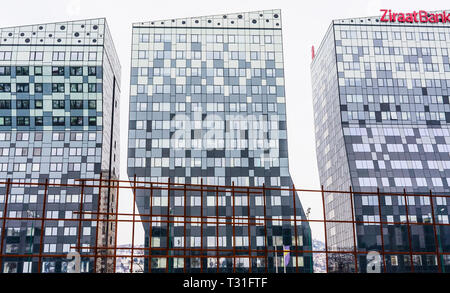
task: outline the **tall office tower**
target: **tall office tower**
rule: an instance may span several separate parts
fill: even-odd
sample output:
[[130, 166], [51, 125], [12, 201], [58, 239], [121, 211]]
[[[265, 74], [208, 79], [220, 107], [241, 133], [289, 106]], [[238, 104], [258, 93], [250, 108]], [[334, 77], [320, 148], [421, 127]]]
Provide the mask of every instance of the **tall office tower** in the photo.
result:
[[[101, 201], [98, 200], [99, 189], [91, 187], [84, 188], [82, 201], [80, 188], [68, 186], [33, 186], [29, 183], [66, 184], [80, 184], [76, 179], [99, 179], [102, 172], [104, 179], [118, 177], [119, 167], [119, 115], [118, 108], [120, 89], [120, 66], [105, 18], [13, 27], [0, 29], [0, 181], [21, 182], [25, 185], [0, 185], [0, 215], [10, 218], [2, 223], [1, 250], [2, 254], [21, 255], [30, 254], [30, 257], [2, 257], [1, 272], [64, 272], [68, 266], [65, 257], [49, 257], [45, 255], [64, 255], [76, 246], [107, 246], [106, 235], [113, 235], [114, 225], [103, 228], [100, 222], [98, 234], [95, 222], [83, 221], [79, 228], [79, 222], [68, 219], [78, 219], [81, 201], [84, 211], [97, 211], [99, 201], [101, 211], [115, 196], [108, 188], [101, 189]], [[93, 271], [93, 258], [82, 258], [82, 272]], [[93, 250], [86, 249], [82, 254], [94, 254]], [[108, 243], [114, 244], [114, 237], [109, 237]], [[43, 228], [41, 219], [44, 215], [46, 219]], [[43, 256], [37, 257], [41, 251]]]
[[[133, 24], [128, 155], [128, 174], [131, 180], [158, 182], [192, 184], [200, 191], [201, 184], [228, 186], [229, 192], [220, 192], [216, 201], [214, 192], [189, 191], [186, 196], [181, 191], [155, 190], [151, 199], [149, 191], [137, 191], [137, 204], [146, 232], [145, 245], [152, 248], [152, 262], [146, 262], [145, 270], [179, 272], [185, 269], [190, 272], [215, 272], [218, 265], [221, 271], [249, 271], [248, 251], [259, 249], [258, 256], [264, 255], [264, 249], [296, 249], [298, 253], [290, 252], [290, 261], [284, 265], [281, 251], [277, 260], [270, 251], [266, 263], [264, 258], [252, 258], [251, 272], [264, 271], [267, 263], [269, 272], [297, 271], [297, 262], [300, 271], [310, 271], [311, 257], [298, 251], [310, 246], [310, 226], [282, 220], [296, 218], [306, 219], [298, 197], [288, 191], [272, 190], [250, 196], [232, 193], [231, 186], [248, 186], [293, 188], [288, 166], [286, 113], [282, 45], [281, 16], [279, 10], [262, 11], [137, 23]], [[149, 220], [167, 220], [169, 213], [173, 215], [170, 219], [177, 220], [200, 221], [196, 216], [209, 216], [204, 223], [186, 223], [149, 222]], [[236, 218], [251, 216], [251, 224], [239, 224], [233, 229], [230, 217]], [[265, 234], [262, 220], [256, 227], [252, 221], [264, 216], [264, 209], [268, 220]], [[220, 225], [206, 222], [219, 215]], [[242, 254], [242, 259], [233, 260], [232, 254]], [[188, 255], [185, 259], [175, 255]], [[158, 217], [149, 217], [150, 212]], [[165, 262], [169, 252], [171, 257]]]
[[[439, 252], [448, 251], [450, 244], [450, 231], [448, 226], [437, 226], [435, 232], [432, 225], [422, 225], [429, 223], [448, 223], [449, 200], [440, 196], [430, 202], [430, 193], [448, 195], [450, 191], [450, 136], [449, 132], [450, 114], [449, 96], [450, 90], [450, 76], [449, 53], [450, 28], [447, 23], [393, 22], [382, 21], [380, 17], [333, 20], [311, 65], [314, 105], [317, 157], [321, 183], [326, 190], [349, 191], [350, 186], [357, 192], [374, 192], [366, 195], [355, 194], [351, 203], [350, 195], [327, 193], [325, 202], [328, 220], [352, 220], [352, 212], [357, 221], [384, 222], [382, 226], [372, 223], [356, 225], [356, 246], [361, 252], [374, 250], [380, 253], [389, 253], [379, 262], [387, 272], [406, 271], [430, 271], [437, 270], [438, 261], [449, 268], [450, 260], [444, 257], [436, 257]], [[354, 250], [352, 224], [327, 223], [327, 230], [329, 249]], [[335, 258], [336, 269], [355, 269], [351, 259], [346, 268], [343, 256]], [[360, 254], [358, 270], [366, 271], [366, 254]], [[377, 188], [382, 192], [397, 194], [391, 196], [383, 194], [378, 202]], [[420, 197], [404, 196], [404, 192], [424, 195]], [[435, 253], [435, 255], [418, 255], [421, 251]], [[409, 230], [406, 223], [412, 224]]]

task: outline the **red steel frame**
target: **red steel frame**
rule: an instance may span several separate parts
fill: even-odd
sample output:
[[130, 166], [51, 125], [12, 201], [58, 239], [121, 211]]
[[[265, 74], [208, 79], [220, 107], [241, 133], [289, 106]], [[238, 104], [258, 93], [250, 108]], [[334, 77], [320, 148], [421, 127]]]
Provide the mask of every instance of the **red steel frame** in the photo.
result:
[[[135, 175], [133, 181], [103, 179], [100, 173], [100, 179], [80, 179], [74, 184], [61, 184], [49, 183], [48, 179], [43, 183], [35, 183], [13, 182], [9, 179], [1, 184], [6, 186], [5, 200], [3, 208], [0, 253], [0, 269], [4, 263], [4, 258], [38, 258], [38, 272], [42, 272], [42, 258], [65, 258], [66, 254], [55, 254], [43, 253], [43, 240], [46, 221], [78, 221], [77, 246], [73, 247], [79, 251], [82, 258], [94, 258], [94, 272], [97, 272], [97, 258], [113, 258], [113, 271], [116, 271], [117, 258], [122, 257], [131, 258], [130, 272], [133, 272], [135, 250], [148, 251], [148, 255], [138, 257], [143, 258], [148, 258], [149, 270], [152, 270], [152, 251], [165, 251], [166, 255], [155, 255], [159, 258], [166, 258], [166, 272], [169, 272], [169, 260], [175, 258], [200, 258], [200, 272], [204, 271], [203, 258], [215, 258], [207, 252], [214, 253], [217, 263], [216, 271], [219, 272], [219, 258], [233, 258], [233, 272], [236, 272], [236, 258], [248, 258], [249, 262], [248, 271], [252, 271], [253, 259], [260, 258], [265, 260], [265, 271], [268, 272], [268, 254], [273, 253], [277, 254], [286, 250], [269, 249], [267, 243], [267, 221], [272, 219], [266, 215], [267, 206], [265, 193], [269, 190], [287, 191], [293, 193], [293, 206], [294, 212], [293, 219], [279, 219], [279, 221], [294, 221], [295, 249], [288, 249], [297, 256], [301, 253], [325, 254], [326, 260], [326, 270], [329, 271], [329, 254], [351, 254], [354, 258], [355, 273], [358, 272], [358, 255], [364, 255], [368, 252], [357, 250], [355, 224], [375, 224], [380, 225], [381, 240], [381, 254], [384, 272], [386, 272], [386, 264], [385, 255], [409, 255], [411, 264], [411, 272], [415, 271], [413, 255], [437, 255], [438, 271], [442, 273], [441, 255], [450, 255], [450, 252], [441, 251], [438, 245], [437, 226], [450, 226], [450, 224], [436, 223], [433, 198], [438, 197], [450, 198], [450, 195], [436, 195], [431, 192], [427, 195], [430, 199], [432, 218], [431, 223], [411, 223], [409, 219], [408, 197], [426, 196], [422, 194], [407, 194], [405, 189], [400, 193], [381, 193], [378, 188], [376, 192], [354, 192], [350, 186], [349, 191], [334, 191], [324, 190], [323, 186], [318, 190], [296, 189], [294, 185], [290, 188], [286, 189], [262, 186], [257, 187], [235, 186], [233, 181], [231, 186], [217, 185], [204, 185], [202, 179], [200, 184], [188, 184], [174, 183], [169, 180], [167, 183], [138, 181]], [[25, 186], [38, 186], [44, 189], [42, 208], [42, 216], [33, 217], [33, 221], [41, 221], [41, 231], [38, 254], [13, 254], [4, 252], [6, 227], [7, 220], [30, 221], [29, 217], [8, 217], [8, 204], [12, 185]], [[402, 196], [405, 201], [406, 224], [408, 232], [409, 251], [385, 251], [383, 225], [405, 225], [405, 222], [383, 222], [380, 197], [383, 196]], [[46, 218], [46, 206], [49, 187], [80, 187], [80, 205], [77, 219]], [[298, 222], [323, 223], [325, 238], [325, 251], [299, 250], [297, 230]], [[321, 193], [323, 208], [323, 219], [297, 219], [296, 206], [296, 192], [311, 193]], [[100, 195], [102, 188], [116, 188], [115, 208], [114, 212], [101, 212], [101, 196], [98, 197], [97, 211], [83, 211], [84, 189], [97, 186]], [[343, 223], [352, 224], [353, 240], [353, 250], [343, 251], [328, 250], [327, 223]], [[325, 193], [350, 196], [351, 212], [351, 220], [327, 220], [326, 211]], [[354, 195], [376, 195], [378, 200], [379, 221], [356, 221], [354, 213]], [[412, 251], [411, 225], [431, 225], [433, 228], [436, 252]], [[248, 216], [241, 216], [237, 221], [239, 225], [248, 226], [248, 249], [236, 249], [236, 232], [235, 199], [236, 193], [246, 195]], [[117, 255], [117, 250], [122, 249], [117, 247], [118, 223], [132, 222], [132, 232], [131, 255]], [[154, 222], [165, 223], [167, 228], [167, 247], [152, 247], [152, 228]], [[96, 222], [96, 238], [94, 247], [81, 246], [82, 221]], [[167, 190], [168, 194], [167, 214], [153, 214], [153, 190]], [[98, 245], [99, 222], [104, 222], [109, 229], [110, 223], [115, 223], [114, 242], [112, 246], [107, 246]], [[186, 225], [193, 223], [198, 224], [200, 219], [201, 239], [200, 248], [187, 248]], [[135, 206], [136, 202], [136, 193], [139, 188], [150, 192], [150, 214], [136, 214]], [[220, 224], [231, 224], [233, 232], [233, 249], [219, 249], [219, 228]], [[140, 223], [144, 224], [149, 222], [149, 247], [145, 248], [135, 247], [135, 224]], [[187, 191], [194, 192], [199, 192], [201, 196], [201, 216], [187, 216]], [[133, 213], [119, 213], [119, 189], [131, 189], [133, 194]], [[184, 224], [183, 248], [170, 247], [170, 225], [178, 223]], [[203, 230], [205, 222], [216, 226], [216, 248], [203, 248]], [[219, 193], [230, 193], [231, 189], [233, 216], [219, 216]], [[205, 192], [215, 193], [216, 216], [203, 216], [203, 196]], [[173, 215], [171, 208], [171, 193], [176, 191], [183, 192], [184, 198], [184, 211], [182, 215]], [[251, 236], [251, 226], [262, 226], [264, 230], [264, 249], [252, 249]], [[252, 195], [262, 195], [264, 210], [264, 218], [251, 216], [250, 204]], [[183, 251], [182, 255], [171, 254], [172, 251]], [[149, 220], [137, 219], [138, 216], [149, 217]], [[83, 253], [84, 250], [92, 250], [95, 254]], [[298, 262], [296, 258], [295, 272], [299, 271]], [[186, 260], [182, 270], [186, 273]], [[131, 219], [120, 219], [120, 217], [131, 217]], [[106, 255], [98, 251], [108, 251]], [[114, 251], [113, 255], [108, 254], [110, 250]], [[193, 255], [189, 252], [201, 252]], [[232, 254], [221, 255], [220, 252]], [[154, 216], [161, 220], [153, 220]], [[105, 243], [110, 243], [108, 238]], [[264, 220], [264, 224], [259, 223]]]

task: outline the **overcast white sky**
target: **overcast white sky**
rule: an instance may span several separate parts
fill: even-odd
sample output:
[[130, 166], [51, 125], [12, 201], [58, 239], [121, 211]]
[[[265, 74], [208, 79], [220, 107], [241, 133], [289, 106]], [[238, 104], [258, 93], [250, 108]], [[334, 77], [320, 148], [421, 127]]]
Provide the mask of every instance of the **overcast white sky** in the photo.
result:
[[[2, 16], [0, 20], [0, 27], [4, 27], [102, 17], [106, 16], [122, 66], [121, 99], [121, 157], [121, 178], [126, 179], [129, 86], [131, 43], [131, 24], [135, 22], [231, 13], [271, 9], [282, 9], [285, 75], [290, 172], [297, 188], [320, 189], [316, 160], [310, 75], [311, 45], [318, 47], [332, 19], [359, 17], [379, 15], [379, 9], [390, 9], [401, 12], [408, 12], [412, 10], [442, 10], [450, 8], [449, 0], [396, 0], [326, 0], [304, 1], [282, 0], [226, 0], [222, 1], [212, 0], [129, 0], [125, 1], [105, 0], [43, 0], [2, 1]], [[311, 207], [311, 219], [322, 219], [322, 205], [319, 194], [300, 196], [304, 209]], [[119, 228], [118, 244], [131, 243], [130, 225], [122, 224]], [[121, 192], [120, 211], [129, 212], [132, 208], [130, 204], [131, 193]], [[323, 238], [323, 224], [313, 224], [313, 238]], [[136, 227], [136, 244], [143, 241], [142, 228]]]

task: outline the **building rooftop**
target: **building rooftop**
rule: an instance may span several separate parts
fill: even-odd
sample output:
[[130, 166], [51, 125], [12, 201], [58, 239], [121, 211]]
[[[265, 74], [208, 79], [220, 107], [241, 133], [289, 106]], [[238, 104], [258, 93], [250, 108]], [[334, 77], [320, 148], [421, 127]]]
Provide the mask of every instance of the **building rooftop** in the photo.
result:
[[273, 10], [268, 10], [248, 12], [224, 14], [208, 16], [204, 16], [185, 18], [171, 19], [134, 23], [133, 28], [146, 27], [180, 28], [222, 28], [226, 29], [237, 28], [235, 29], [243, 28], [266, 29], [281, 29], [282, 25], [281, 18], [281, 9], [275, 9]]
[[0, 28], [0, 46], [11, 45], [103, 45], [104, 43], [105, 28], [107, 25], [105, 18], [96, 18], [93, 19], [58, 22], [50, 23], [8, 27], [4, 28]]

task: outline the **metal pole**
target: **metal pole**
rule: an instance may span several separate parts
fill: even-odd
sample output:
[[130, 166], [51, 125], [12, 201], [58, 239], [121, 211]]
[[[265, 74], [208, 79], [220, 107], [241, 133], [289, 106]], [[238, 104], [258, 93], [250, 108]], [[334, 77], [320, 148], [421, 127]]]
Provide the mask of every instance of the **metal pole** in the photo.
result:
[[5, 198], [3, 216], [3, 220], [1, 234], [0, 253], [0, 271], [3, 272], [3, 250], [6, 226], [7, 210], [8, 206], [9, 194], [11, 182], [11, 180], [12, 179], [8, 178], [7, 183], [6, 193]]
[[152, 228], [153, 222], [152, 224], [153, 218], [153, 209], [152, 211], [153, 203], [153, 185], [154, 184], [150, 183], [150, 208], [149, 227], [149, 259], [148, 264], [149, 268], [148, 272], [151, 273], [152, 267], [152, 238], [153, 240], [152, 233], [153, 233]]
[[[135, 215], [136, 195], [136, 184], [137, 186], [136, 174], [134, 174], [134, 178], [133, 199], [133, 207], [132, 226], [132, 237], [131, 252], [131, 256], [130, 273], [133, 273], [134, 255], [134, 251], [135, 231]], [[116, 231], [115, 233], [117, 234], [117, 227], [115, 227]], [[117, 213], [119, 212], [117, 211], [116, 211]]]
[[378, 186], [377, 188], [378, 206], [379, 210], [380, 226], [381, 244], [381, 253], [383, 261], [383, 272], [385, 273], [387, 272], [385, 256], [384, 235], [383, 230], [381, 206], [380, 194]]
[[268, 258], [268, 250], [267, 231], [267, 227], [266, 208], [266, 196], [265, 189], [265, 185], [263, 182], [263, 190], [262, 192], [264, 208], [264, 239], [265, 257], [265, 272], [268, 273], [268, 265], [269, 267]]
[[324, 188], [322, 184], [321, 186], [321, 191], [323, 206], [324, 227], [325, 244], [326, 262], [326, 272], [328, 273], [329, 262], [328, 255], [328, 251], [327, 234], [327, 230], [326, 221], [327, 223], [326, 216], [325, 201], [324, 192]]
[[[434, 206], [432, 192], [430, 188], [430, 201], [432, 217], [433, 229], [434, 235], [436, 248], [436, 253], [438, 265], [439, 272], [443, 272], [442, 267], [443, 263], [440, 254], [440, 249], [442, 249], [440, 246], [440, 241], [439, 240], [437, 233], [436, 221], [435, 220]], [[436, 245], [437, 244], [439, 244], [439, 245]], [[444, 271], [445, 273], [445, 268]]]
[[409, 252], [411, 263], [411, 272], [413, 272], [415, 271], [414, 266], [412, 250], [412, 244], [410, 226], [409, 220], [408, 203], [408, 199], [406, 195], [406, 190], [404, 187], [403, 191], [405, 203], [406, 218], [408, 235], [409, 248]]
[[201, 202], [201, 207], [200, 212], [201, 210], [201, 215], [200, 220], [201, 218], [201, 225], [200, 223], [201, 229], [200, 228], [201, 240], [201, 248], [200, 252], [201, 256], [200, 261], [200, 268], [202, 273], [203, 271], [203, 253], [204, 255], [203, 246], [203, 178], [201, 178], [201, 198], [200, 196]]
[[[310, 273], [312, 273], [314, 272], [313, 263], [313, 254], [311, 251], [310, 262]], [[311, 246], [311, 250], [313, 250], [312, 234], [310, 229], [308, 233], [309, 237], [306, 239], [309, 239], [309, 243]], [[310, 207], [307, 209], [307, 213], [306, 216], [309, 224], [309, 216], [311, 208]]]
[[[442, 273], [446, 273], [445, 268], [445, 262], [443, 258], [443, 254], [440, 255], [441, 261], [441, 265]], [[443, 252], [441, 241], [441, 231], [440, 233], [441, 226], [439, 226], [438, 241], [440, 250]]]
[[[439, 247], [442, 253], [441, 254], [441, 262], [442, 272], [445, 273], [445, 263], [443, 257], [443, 251], [441, 241], [441, 224], [439, 224], [439, 233], [437, 234], [438, 236], [438, 241]], [[444, 211], [444, 208], [443, 208], [439, 211], [442, 212]]]
[[[186, 219], [187, 207], [187, 198], [186, 185], [184, 185], [184, 208], [183, 228], [183, 236], [184, 238], [183, 243], [184, 249], [183, 251], [184, 255], [186, 255], [187, 238], [186, 233], [186, 227], [187, 223]], [[190, 260], [190, 258], [187, 258], [185, 257], [184, 259], [183, 270], [184, 268], [184, 273], [186, 273], [186, 263], [188, 259]]]
[[41, 273], [42, 268], [42, 258], [43, 244], [44, 228], [46, 216], [45, 215], [47, 198], [48, 186], [48, 178], [46, 178], [45, 183], [45, 188], [43, 202], [42, 218], [41, 223], [41, 228], [40, 243], [40, 247], [38, 265], [38, 273]]
[[248, 226], [248, 234], [249, 256], [249, 273], [253, 272], [252, 271], [252, 267], [251, 248], [251, 236], [250, 217], [250, 196], [249, 187], [247, 187], [247, 206], [248, 218], [247, 222]]
[[232, 208], [233, 214], [232, 222], [233, 234], [233, 273], [237, 272], [236, 271], [236, 252], [235, 229], [235, 197], [234, 180], [232, 183], [232, 204], [233, 210]]
[[[119, 219], [118, 221], [119, 215], [118, 211], [119, 203], [119, 197], [120, 183], [117, 183], [116, 192], [116, 202], [115, 209], [114, 218], [113, 222], [115, 223], [114, 244], [113, 248], [114, 250], [113, 270], [114, 273], [116, 273], [117, 257], [117, 240], [118, 232], [117, 234], [118, 229], [118, 225]], [[109, 177], [108, 181], [108, 185], [111, 186], [111, 180]], [[108, 223], [109, 225], [109, 220]]]
[[[32, 220], [32, 225], [30, 239], [29, 254], [30, 252], [29, 262], [31, 262], [31, 273], [32, 271], [32, 257], [33, 251], [34, 233], [34, 220]], [[27, 211], [30, 212], [31, 216], [34, 218], [35, 215], [34, 214], [32, 211]]]
[[278, 273], [278, 251], [276, 246], [274, 246], [275, 250], [275, 259], [276, 269], [276, 273]]
[[292, 188], [293, 197], [294, 223], [294, 227], [295, 245], [295, 257], [296, 269], [296, 273], [298, 273], [298, 242], [297, 227], [297, 223], [296, 204], [296, 197], [295, 186], [293, 183]]
[[[94, 272], [97, 273], [98, 251], [98, 241], [99, 235], [98, 237], [99, 231], [99, 224], [100, 212], [102, 212], [101, 207], [101, 200], [102, 178], [102, 174], [100, 171], [100, 176], [99, 187], [97, 203], [97, 212], [98, 212], [96, 216], [96, 230], [95, 249], [94, 268]], [[100, 261], [102, 262], [103, 260], [101, 257]], [[102, 270], [101, 266], [100, 268], [100, 272]]]
[[81, 241], [82, 229], [83, 207], [84, 191], [85, 181], [82, 181], [80, 197], [80, 206], [78, 220], [79, 220], [78, 227], [78, 235], [77, 244], [79, 253], [81, 254], [82, 251], [81, 246]]
[[219, 199], [218, 194], [218, 187], [216, 187], [216, 193], [215, 191], [216, 197], [216, 264], [217, 274], [219, 271], [219, 207], [218, 203]]

